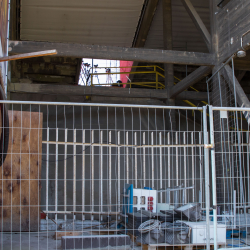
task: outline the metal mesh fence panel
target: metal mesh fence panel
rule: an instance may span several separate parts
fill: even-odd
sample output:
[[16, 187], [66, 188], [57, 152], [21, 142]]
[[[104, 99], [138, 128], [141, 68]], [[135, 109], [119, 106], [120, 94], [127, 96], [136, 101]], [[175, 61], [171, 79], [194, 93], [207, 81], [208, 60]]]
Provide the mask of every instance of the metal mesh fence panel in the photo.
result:
[[[9, 107], [9, 145], [6, 159], [1, 168], [0, 187], [1, 211], [1, 249], [14, 249], [19, 248], [34, 249], [73, 249], [110, 247], [125, 248], [143, 247], [137, 239], [139, 233], [143, 238], [143, 244], [170, 244], [165, 241], [165, 230], [161, 226], [162, 222], [181, 220], [189, 221], [185, 214], [175, 212], [176, 208], [180, 208], [187, 204], [200, 204], [196, 211], [204, 221], [205, 197], [203, 115], [201, 108], [95, 104], [51, 103], [4, 101]], [[175, 113], [176, 130], [171, 130], [171, 114]], [[154, 219], [153, 228], [140, 225], [150, 219]], [[183, 245], [184, 233], [179, 233], [179, 245]], [[206, 240], [201, 243], [194, 243], [194, 245], [206, 245]]]

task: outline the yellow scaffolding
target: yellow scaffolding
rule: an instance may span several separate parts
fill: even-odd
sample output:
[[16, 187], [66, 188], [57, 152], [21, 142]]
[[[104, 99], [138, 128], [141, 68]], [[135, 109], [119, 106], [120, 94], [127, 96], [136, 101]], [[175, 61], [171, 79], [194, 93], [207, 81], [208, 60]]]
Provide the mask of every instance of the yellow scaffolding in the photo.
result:
[[[155, 81], [147, 82], [138, 82], [120, 83], [123, 85], [129, 85], [130, 88], [134, 85], [138, 86], [143, 87], [158, 89], [164, 89], [165, 87], [165, 85], [161, 82], [159, 82], [159, 77], [163, 78], [164, 80], [164, 74], [161, 73], [157, 70], [162, 70], [164, 73], [164, 69], [156, 65], [151, 65], [149, 66], [141, 66], [121, 67], [109, 67], [109, 69], [115, 69], [138, 68], [152, 68], [152, 70], [138, 71], [119, 72], [101, 73], [92, 73], [91, 76], [91, 86], [117, 86], [120, 84], [118, 83], [109, 83], [97, 84], [93, 84], [93, 77], [95, 76], [102, 75], [106, 75], [125, 74], [155, 74]], [[98, 67], [98, 69], [104, 68], [108, 68], [106, 67]]]
[[[164, 72], [166, 71], [160, 67], [156, 65], [151, 65], [149, 66], [143, 66], [113, 67], [109, 67], [109, 69], [116, 69], [118, 68], [123, 69], [130, 68], [128, 69], [137, 68], [151, 68], [154, 70], [146, 71], [136, 71], [120, 72], [100, 73], [92, 73], [91, 76], [91, 85], [92, 87], [97, 86], [117, 86], [120, 84], [125, 85], [129, 85], [129, 89], [130, 88], [134, 85], [138, 86], [143, 87], [158, 89], [165, 89], [165, 85], [161, 82], [159, 82], [159, 77], [165, 79]], [[93, 78], [94, 76], [103, 75], [111, 75], [113, 74], [155, 74], [155, 81], [153, 82], [139, 82], [119, 83], [115, 83], [93, 84]], [[197, 107], [196, 105], [191, 102], [187, 100], [183, 100], [184, 102], [193, 107]], [[197, 92], [199, 92], [198, 90], [193, 87], [188, 87]], [[182, 80], [174, 76], [176, 80], [180, 81]], [[201, 102], [207, 105], [208, 103], [204, 101]], [[98, 67], [98, 69], [104, 68], [108, 68], [106, 67]], [[163, 72], [163, 74], [158, 71], [159, 70]], [[173, 83], [176, 84], [178, 83]]]

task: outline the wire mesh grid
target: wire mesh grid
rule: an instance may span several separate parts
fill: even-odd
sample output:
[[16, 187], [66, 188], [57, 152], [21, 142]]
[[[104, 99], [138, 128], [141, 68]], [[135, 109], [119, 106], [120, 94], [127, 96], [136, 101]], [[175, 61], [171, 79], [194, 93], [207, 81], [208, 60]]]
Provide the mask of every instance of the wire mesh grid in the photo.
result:
[[[215, 195], [217, 204], [217, 217], [218, 223], [226, 223], [227, 227], [227, 248], [248, 247], [250, 240], [247, 235], [249, 226], [249, 222], [247, 218], [249, 199], [249, 151], [248, 145], [249, 137], [249, 125], [244, 115], [243, 111], [237, 111], [239, 101], [236, 97], [234, 76], [233, 59], [229, 59], [228, 62], [232, 63], [232, 69], [228, 66], [224, 65], [215, 72], [212, 77], [207, 80], [208, 95], [209, 104], [213, 105], [212, 110], [212, 117], [209, 117], [211, 126], [210, 129], [214, 130], [214, 152], [215, 176], [216, 190], [212, 196]], [[232, 78], [228, 77], [231, 72]]]
[[[6, 159], [1, 168], [0, 192], [1, 206], [1, 249], [73, 249], [111, 247], [120, 248], [143, 248], [139, 244], [166, 244], [166, 231], [173, 233], [174, 244], [191, 244], [190, 238], [189, 225], [175, 222], [179, 220], [188, 222], [191, 214], [198, 220], [205, 219], [201, 212], [205, 209], [204, 142], [203, 133], [202, 108], [195, 108], [152, 106], [86, 104], [9, 102], [9, 145]], [[175, 130], [166, 129], [172, 127], [171, 112], [175, 112]]]
[[249, 125], [244, 116], [242, 111], [236, 108], [213, 108], [214, 118], [215, 157], [216, 175], [216, 183], [217, 187], [216, 194], [212, 194], [217, 196], [217, 219], [219, 223], [224, 222], [227, 226], [227, 240], [229, 248], [244, 247], [248, 247], [250, 243], [250, 240], [248, 236], [248, 228], [250, 227], [249, 206], [249, 134]]

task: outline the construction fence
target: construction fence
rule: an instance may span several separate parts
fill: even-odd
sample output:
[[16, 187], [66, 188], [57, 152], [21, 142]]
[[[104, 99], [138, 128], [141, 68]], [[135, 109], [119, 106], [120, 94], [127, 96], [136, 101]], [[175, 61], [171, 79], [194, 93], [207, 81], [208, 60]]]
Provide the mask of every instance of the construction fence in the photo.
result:
[[[178, 107], [135, 105], [56, 103], [9, 101], [0, 101], [8, 105], [8, 150], [2, 154], [2, 162], [6, 158], [1, 167], [0, 192], [0, 206], [1, 222], [0, 229], [1, 249], [34, 249], [83, 249], [85, 239], [90, 239], [88, 248], [96, 248], [107, 247], [104, 242], [108, 237], [108, 247], [133, 249], [137, 247], [142, 249], [144, 245], [154, 248], [157, 243], [167, 247], [173, 246], [194, 247], [226, 246], [232, 248], [238, 245], [245, 247], [249, 244], [247, 232], [248, 228], [249, 188], [249, 126], [242, 116], [242, 112], [250, 111], [245, 108], [231, 108], [207, 106], [203, 107]], [[6, 127], [2, 126], [3, 134], [7, 136]], [[236, 240], [232, 235], [236, 233], [240, 234]], [[214, 125], [218, 121], [219, 126]]]

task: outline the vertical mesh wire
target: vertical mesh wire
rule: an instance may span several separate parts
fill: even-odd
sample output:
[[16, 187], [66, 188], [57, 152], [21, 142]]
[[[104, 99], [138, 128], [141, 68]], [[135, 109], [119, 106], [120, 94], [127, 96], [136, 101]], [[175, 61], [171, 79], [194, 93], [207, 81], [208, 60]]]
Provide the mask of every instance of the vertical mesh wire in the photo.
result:
[[[204, 168], [203, 164], [204, 152], [202, 114], [202, 108], [178, 108], [158, 107], [81, 104], [23, 103], [9, 103], [9, 127], [10, 137], [7, 157], [1, 169], [0, 191], [1, 199], [1, 249], [14, 249], [18, 248], [35, 249], [75, 249], [85, 241], [83, 237], [90, 237], [88, 248], [106, 247], [101, 235], [115, 235], [115, 244], [109, 237], [109, 243], [117, 248], [141, 248], [137, 239], [139, 225], [151, 218], [166, 222], [169, 217], [177, 219], [173, 209], [188, 203], [200, 203], [203, 210], [205, 207]], [[143, 235], [143, 244], [166, 243], [164, 227]], [[132, 196], [132, 204], [126, 198], [126, 184], [133, 185], [134, 192], [138, 194], [137, 201]], [[62, 239], [66, 236], [82, 237], [79, 242], [68, 243]], [[176, 130], [168, 130], [171, 126], [170, 113], [175, 113]], [[185, 234], [186, 226], [176, 226], [178, 237]], [[132, 211], [123, 212], [126, 205], [133, 206]], [[190, 240], [182, 240], [174, 244], [190, 244]], [[163, 212], [156, 214], [159, 203]], [[169, 188], [180, 188], [176, 193]], [[172, 215], [167, 214], [165, 210], [172, 210]], [[144, 202], [145, 213], [141, 208]]]
[[221, 67], [221, 70], [207, 83], [209, 92], [209, 104], [219, 108], [213, 111], [213, 123], [214, 129], [216, 178], [216, 191], [218, 208], [217, 209], [219, 223], [226, 223], [227, 227], [227, 242], [229, 248], [238, 247], [247, 247], [248, 242], [247, 233], [250, 222], [248, 218], [249, 194], [249, 124], [241, 111], [236, 111], [239, 106], [236, 99], [233, 83], [229, 82], [225, 69]]

